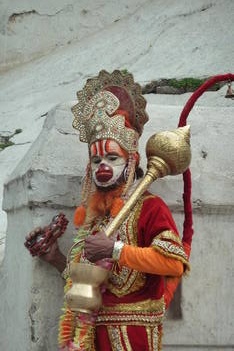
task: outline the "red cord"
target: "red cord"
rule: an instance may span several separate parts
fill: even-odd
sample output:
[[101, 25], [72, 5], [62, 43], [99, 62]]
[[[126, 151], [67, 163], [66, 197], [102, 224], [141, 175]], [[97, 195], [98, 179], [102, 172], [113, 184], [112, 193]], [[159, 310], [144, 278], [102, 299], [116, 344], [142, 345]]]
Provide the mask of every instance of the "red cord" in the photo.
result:
[[[189, 258], [191, 250], [192, 238], [194, 233], [193, 228], [193, 219], [191, 197], [192, 183], [191, 176], [191, 172], [188, 168], [183, 174], [184, 191], [183, 195], [184, 211], [184, 217], [183, 232], [182, 241], [185, 245], [186, 252]], [[202, 84], [191, 96], [184, 107], [181, 113], [179, 121], [178, 127], [182, 127], [186, 125], [187, 118], [194, 105], [197, 100], [208, 88], [212, 86], [218, 82], [225, 81], [234, 81], [234, 74], [228, 73], [229, 74], [217, 75], [212, 77]], [[166, 285], [165, 290], [165, 294], [166, 307], [167, 309], [173, 297], [175, 291], [177, 287], [180, 282], [180, 278], [169, 279]]]
[[[183, 231], [183, 236], [182, 241], [186, 243], [191, 246], [193, 233], [193, 221], [192, 214], [191, 193], [192, 185], [191, 176], [191, 172], [189, 168], [183, 173], [184, 191], [183, 196], [185, 217]], [[226, 74], [213, 76], [202, 84], [191, 96], [184, 107], [181, 113], [179, 121], [178, 127], [182, 127], [186, 125], [187, 118], [194, 105], [197, 100], [208, 88], [212, 86], [218, 82], [225, 81], [234, 81], [234, 74], [228, 73]]]

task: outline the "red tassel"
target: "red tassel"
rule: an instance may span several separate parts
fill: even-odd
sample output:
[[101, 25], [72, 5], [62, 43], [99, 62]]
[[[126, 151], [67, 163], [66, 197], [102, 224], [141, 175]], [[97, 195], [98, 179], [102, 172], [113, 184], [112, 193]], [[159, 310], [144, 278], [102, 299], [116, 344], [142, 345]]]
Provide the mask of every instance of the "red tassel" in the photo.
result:
[[84, 224], [85, 219], [86, 215], [86, 210], [84, 206], [80, 206], [76, 208], [73, 219], [73, 224], [74, 222], [75, 227], [82, 226], [80, 225]]

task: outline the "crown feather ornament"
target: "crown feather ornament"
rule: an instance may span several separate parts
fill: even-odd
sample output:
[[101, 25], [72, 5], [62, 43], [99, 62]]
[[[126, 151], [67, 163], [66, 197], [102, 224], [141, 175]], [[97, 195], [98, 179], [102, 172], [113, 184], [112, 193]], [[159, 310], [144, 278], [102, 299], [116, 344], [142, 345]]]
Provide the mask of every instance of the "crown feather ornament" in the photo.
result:
[[[142, 133], [144, 125], [148, 120], [148, 116], [145, 110], [146, 106], [146, 101], [142, 95], [140, 84], [134, 82], [132, 74], [128, 73], [124, 73], [118, 70], [111, 73], [102, 70], [97, 77], [88, 79], [83, 89], [77, 92], [78, 103], [72, 107], [72, 111], [75, 117], [72, 126], [80, 131], [80, 141], [90, 144], [97, 140], [106, 139], [115, 139], [123, 148], [129, 152], [135, 152], [138, 147], [138, 141], [139, 137]], [[122, 115], [117, 111], [122, 110], [127, 112], [127, 127], [126, 124], [126, 115]]]

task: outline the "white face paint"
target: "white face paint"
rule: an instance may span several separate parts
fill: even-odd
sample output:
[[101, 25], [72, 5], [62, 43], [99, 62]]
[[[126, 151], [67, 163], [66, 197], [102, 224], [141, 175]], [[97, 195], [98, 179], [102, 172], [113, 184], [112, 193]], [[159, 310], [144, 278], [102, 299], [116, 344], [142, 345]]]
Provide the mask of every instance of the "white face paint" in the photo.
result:
[[92, 176], [95, 183], [99, 187], [108, 187], [114, 185], [118, 180], [121, 176], [126, 166], [127, 162], [127, 153], [120, 147], [118, 143], [113, 140], [101, 140], [96, 142], [92, 144], [90, 149], [91, 153], [91, 162]]

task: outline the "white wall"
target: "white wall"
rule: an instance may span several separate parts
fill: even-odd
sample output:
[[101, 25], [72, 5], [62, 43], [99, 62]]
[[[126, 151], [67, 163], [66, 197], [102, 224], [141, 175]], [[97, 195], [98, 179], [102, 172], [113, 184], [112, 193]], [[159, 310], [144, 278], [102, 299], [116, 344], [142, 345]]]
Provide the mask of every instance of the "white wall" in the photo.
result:
[[84, 38], [98, 32], [104, 28], [110, 26], [129, 15], [133, 14], [137, 9], [143, 5], [145, 1], [135, 0], [125, 1], [121, 0], [117, 1], [111, 1], [99, 0], [95, 1], [79, 0], [68, 0], [46, 1], [26, 0], [20, 1], [14, 0], [8, 1], [6, 0], [1, 2], [0, 27], [0, 44], [1, 48], [0, 55], [0, 69], [5, 70], [10, 68], [16, 65], [24, 63], [41, 56], [60, 47], [69, 45], [75, 41], [80, 41]]

